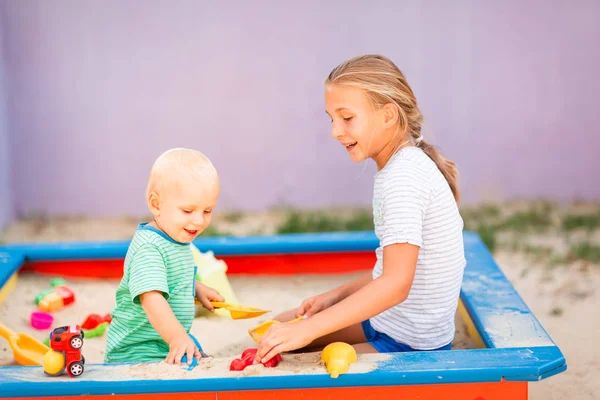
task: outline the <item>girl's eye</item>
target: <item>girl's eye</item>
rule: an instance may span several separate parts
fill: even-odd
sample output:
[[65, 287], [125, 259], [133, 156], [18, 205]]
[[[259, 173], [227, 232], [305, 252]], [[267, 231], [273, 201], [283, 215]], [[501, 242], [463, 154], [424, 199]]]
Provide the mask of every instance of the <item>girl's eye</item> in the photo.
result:
[[186, 214], [189, 214], [193, 211], [189, 210], [183, 209], [182, 211]]
[[343, 117], [344, 121], [349, 121], [354, 117], [346, 117], [348, 118], [344, 118]]
[[207, 214], [211, 214], [212, 212], [212, 210], [205, 210], [204, 213]]

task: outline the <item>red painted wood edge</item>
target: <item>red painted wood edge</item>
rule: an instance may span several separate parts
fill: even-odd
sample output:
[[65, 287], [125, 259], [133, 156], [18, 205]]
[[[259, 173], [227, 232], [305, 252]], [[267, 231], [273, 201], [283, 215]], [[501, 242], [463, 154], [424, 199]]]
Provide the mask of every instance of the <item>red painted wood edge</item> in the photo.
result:
[[[271, 255], [259, 255], [225, 256], [218, 258], [225, 261], [228, 267], [227, 274], [258, 274], [279, 275], [302, 274], [323, 274], [346, 273], [372, 269], [376, 259], [373, 251], [366, 252], [318, 253]], [[26, 263], [22, 268], [21, 272], [34, 272], [40, 274], [67, 277], [94, 278], [105, 278], [118, 279], [122, 277], [123, 265], [123, 259], [114, 259], [110, 260], [77, 260], [55, 261], [39, 261]]]
[[[336, 400], [340, 399], [349, 400], [362, 400], [366, 399], [375, 400], [406, 399], [435, 400], [441, 399], [448, 400], [528, 400], [528, 389], [527, 382], [503, 382], [469, 383], [422, 385], [390, 386], [340, 388], [318, 388], [310, 389], [278, 390], [234, 391], [213, 393], [174, 393], [152, 394], [106, 395], [56, 396], [42, 398], [46, 400], [121, 400], [125, 399], [154, 400], [180, 400], [184, 398], [188, 400], [280, 400], [284, 399], [293, 400]], [[14, 398], [10, 400], [30, 400], [35, 398], [29, 397], [27, 398]]]

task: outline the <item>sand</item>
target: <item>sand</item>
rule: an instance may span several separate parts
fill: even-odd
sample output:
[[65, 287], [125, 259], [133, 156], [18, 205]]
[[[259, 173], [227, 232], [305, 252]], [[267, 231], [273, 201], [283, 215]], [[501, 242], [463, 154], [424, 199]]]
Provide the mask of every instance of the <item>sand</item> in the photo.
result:
[[[172, 378], [183, 379], [252, 376], [275, 376], [300, 374], [307, 375], [322, 374], [326, 373], [326, 368], [320, 357], [320, 352], [300, 354], [289, 354], [283, 355], [283, 361], [275, 368], [268, 368], [261, 365], [252, 365], [241, 371], [230, 371], [229, 366], [233, 357], [204, 358], [200, 361], [199, 365], [190, 371], [186, 368], [165, 363], [137, 364], [127, 368], [124, 372], [133, 377], [153, 379], [157, 376], [161, 379], [168, 379]], [[365, 354], [359, 356], [358, 361], [350, 365], [348, 373], [355, 374], [370, 372], [376, 368], [378, 362], [384, 361], [390, 357], [384, 354]]]
[[[298, 306], [304, 298], [326, 290], [354, 278], [354, 274], [346, 275], [312, 275], [288, 277], [246, 276], [231, 276], [230, 281], [239, 301], [250, 306], [269, 309], [273, 312], [254, 319], [238, 320], [208, 314], [199, 308], [200, 317], [195, 319], [191, 331], [201, 343], [206, 353], [215, 358], [228, 358], [239, 357], [245, 349], [256, 346], [248, 334], [248, 329], [271, 318], [278, 313]], [[68, 284], [76, 294], [76, 302], [54, 313], [55, 319], [54, 327], [72, 324], [82, 324], [88, 314], [95, 313], [102, 315], [110, 312], [115, 303], [114, 295], [118, 284], [118, 280], [101, 280], [69, 279]], [[48, 286], [50, 277], [31, 274], [21, 274], [12, 293], [0, 308], [0, 320], [14, 330], [28, 333], [40, 340], [47, 338], [48, 331], [37, 331], [30, 326], [29, 314], [37, 309], [33, 301], [35, 295]], [[85, 340], [83, 350], [87, 363], [103, 363], [106, 336]], [[466, 328], [457, 315], [455, 348], [467, 348], [474, 346], [466, 334]], [[13, 365], [12, 353], [6, 341], [2, 340], [0, 344], [0, 365]]]

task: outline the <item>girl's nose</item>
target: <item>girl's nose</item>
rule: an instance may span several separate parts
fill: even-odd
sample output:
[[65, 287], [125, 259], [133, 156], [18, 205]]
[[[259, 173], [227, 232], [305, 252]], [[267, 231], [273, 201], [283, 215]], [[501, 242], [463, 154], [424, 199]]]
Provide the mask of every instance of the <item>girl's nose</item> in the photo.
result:
[[342, 133], [340, 129], [338, 129], [335, 123], [332, 125], [331, 136], [335, 139], [339, 139], [341, 136], [342, 138]]

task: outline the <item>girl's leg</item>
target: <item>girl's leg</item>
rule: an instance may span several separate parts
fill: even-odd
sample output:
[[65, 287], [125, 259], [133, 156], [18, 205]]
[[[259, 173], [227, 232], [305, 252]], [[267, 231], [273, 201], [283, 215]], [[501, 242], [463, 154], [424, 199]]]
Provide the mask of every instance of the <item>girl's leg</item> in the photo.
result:
[[[326, 346], [331, 343], [338, 342], [344, 342], [353, 346], [358, 353], [377, 353], [378, 351], [370, 345], [367, 341], [362, 325], [359, 323], [324, 336], [317, 339], [305, 348], [297, 350], [296, 352], [306, 352], [321, 351]], [[296, 310], [290, 310], [279, 315], [274, 319], [282, 322], [286, 322], [296, 318], [295, 314]]]
[[309, 352], [320, 351], [329, 344], [336, 342], [342, 342], [347, 343], [353, 346], [357, 353], [377, 353], [378, 351], [368, 343], [361, 324], [356, 324], [324, 336], [317, 339], [305, 348], [298, 351]]
[[315, 347], [322, 348], [326, 346], [331, 343], [338, 342], [344, 342], [353, 345], [361, 343], [366, 343], [367, 341], [364, 331], [360, 323], [342, 329], [338, 331], [332, 333], [321, 337], [315, 340], [307, 347], [311, 348]]
[[368, 343], [361, 343], [353, 345], [353, 346], [355, 350], [358, 354], [377, 353], [379, 353], [373, 346]]
[[296, 318], [295, 312], [296, 314], [296, 309], [292, 309], [294, 310], [290, 310], [278, 315], [273, 319], [280, 322], [285, 322], [290, 321]]
[[[313, 341], [308, 347], [323, 347], [331, 343], [341, 341], [351, 344], [362, 343], [366, 342], [366, 338], [361, 324], [359, 323], [324, 336]], [[286, 322], [296, 318], [295, 314], [296, 310], [290, 310], [275, 317], [274, 319], [281, 322]]]

